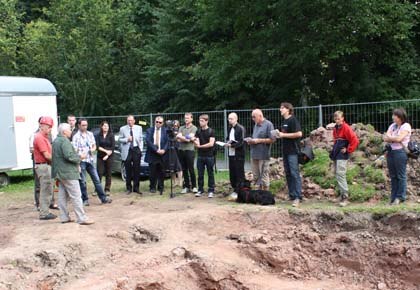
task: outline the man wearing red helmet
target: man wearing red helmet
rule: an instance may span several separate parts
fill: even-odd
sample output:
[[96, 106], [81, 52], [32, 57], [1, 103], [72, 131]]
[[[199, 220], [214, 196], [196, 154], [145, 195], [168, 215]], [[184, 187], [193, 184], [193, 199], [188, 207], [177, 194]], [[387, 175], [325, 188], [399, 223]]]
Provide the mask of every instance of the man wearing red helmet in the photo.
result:
[[53, 185], [51, 175], [51, 167], [52, 149], [49, 137], [53, 124], [53, 118], [46, 116], [40, 119], [39, 124], [40, 122], [39, 132], [35, 135], [34, 140], [34, 150], [35, 170], [37, 175], [39, 179], [40, 187], [40, 205], [39, 218], [42, 220], [46, 220], [55, 219], [57, 216], [49, 212], [49, 207], [51, 198], [52, 190]]

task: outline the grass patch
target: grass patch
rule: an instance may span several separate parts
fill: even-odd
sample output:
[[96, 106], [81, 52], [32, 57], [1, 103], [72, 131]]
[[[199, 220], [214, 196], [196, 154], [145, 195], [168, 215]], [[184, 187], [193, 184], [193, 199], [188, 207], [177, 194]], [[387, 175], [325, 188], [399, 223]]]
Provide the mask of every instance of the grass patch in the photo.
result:
[[357, 177], [358, 176], [360, 175], [361, 171], [361, 167], [357, 165], [354, 165], [349, 168], [348, 169], [346, 174], [346, 178], [348, 183], [352, 183]]
[[384, 183], [385, 181], [385, 177], [383, 171], [383, 170], [372, 167], [374, 166], [368, 165], [363, 170], [363, 172], [367, 182], [376, 184], [377, 183]]
[[275, 194], [276, 193], [284, 189], [286, 185], [286, 182], [284, 178], [282, 178], [280, 179], [271, 181], [270, 184], [270, 191]]
[[375, 195], [376, 191], [373, 185], [371, 184], [365, 184], [361, 182], [361, 183], [350, 184], [349, 187], [349, 197], [350, 201], [355, 201], [362, 202], [367, 201], [373, 197]]
[[303, 172], [304, 176], [309, 177], [316, 183], [325, 189], [332, 187], [335, 183], [334, 176], [330, 166], [331, 162], [329, 157], [329, 153], [325, 150], [321, 149], [315, 149], [314, 151], [315, 157], [313, 161], [309, 162], [303, 166]]

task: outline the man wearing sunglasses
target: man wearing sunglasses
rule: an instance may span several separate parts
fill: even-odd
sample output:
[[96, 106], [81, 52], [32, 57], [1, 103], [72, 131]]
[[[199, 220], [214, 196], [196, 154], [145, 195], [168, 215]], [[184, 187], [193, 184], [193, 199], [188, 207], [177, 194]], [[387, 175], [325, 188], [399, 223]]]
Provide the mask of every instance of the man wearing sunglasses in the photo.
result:
[[150, 173], [150, 192], [155, 194], [156, 190], [156, 184], [161, 196], [163, 194], [164, 186], [164, 181], [165, 173], [164, 162], [163, 157], [168, 149], [169, 141], [166, 129], [163, 126], [164, 120], [162, 116], [157, 116], [155, 119], [155, 125], [147, 129], [146, 134], [146, 144], [147, 148], [145, 157], [145, 161], [149, 163]]

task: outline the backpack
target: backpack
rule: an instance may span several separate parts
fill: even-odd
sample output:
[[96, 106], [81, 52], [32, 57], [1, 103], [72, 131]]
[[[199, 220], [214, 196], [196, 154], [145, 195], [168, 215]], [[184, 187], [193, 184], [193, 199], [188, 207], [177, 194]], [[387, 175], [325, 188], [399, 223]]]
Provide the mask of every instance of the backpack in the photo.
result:
[[415, 141], [410, 141], [406, 149], [407, 155], [408, 157], [414, 159], [418, 159], [420, 155], [420, 145]]
[[304, 142], [304, 144], [303, 148], [299, 145], [295, 143], [296, 145], [297, 150], [298, 154], [298, 162], [299, 164], [303, 165], [313, 160], [314, 158], [314, 154], [312, 145], [307, 142]]

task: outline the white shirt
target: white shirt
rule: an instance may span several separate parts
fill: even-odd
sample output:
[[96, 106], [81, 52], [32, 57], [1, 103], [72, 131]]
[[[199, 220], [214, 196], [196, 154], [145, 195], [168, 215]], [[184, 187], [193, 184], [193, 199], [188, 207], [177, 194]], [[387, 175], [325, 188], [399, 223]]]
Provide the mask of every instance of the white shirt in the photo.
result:
[[[233, 126], [230, 131], [229, 137], [229, 141], [236, 141], [235, 138], [235, 131]], [[235, 148], [229, 147], [229, 150], [228, 155], [231, 156], [235, 156]]]

